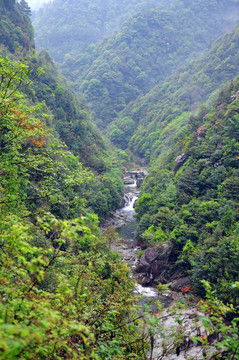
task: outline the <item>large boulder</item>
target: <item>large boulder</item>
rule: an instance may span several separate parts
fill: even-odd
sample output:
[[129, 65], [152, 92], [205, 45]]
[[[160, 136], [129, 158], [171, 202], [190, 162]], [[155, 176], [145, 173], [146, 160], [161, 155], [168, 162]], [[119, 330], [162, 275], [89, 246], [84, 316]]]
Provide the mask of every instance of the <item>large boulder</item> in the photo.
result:
[[141, 277], [143, 281], [145, 284], [150, 282], [160, 277], [160, 276], [164, 271], [166, 266], [167, 266], [170, 254], [172, 250], [172, 245], [170, 242], [166, 242], [159, 245], [161, 246], [149, 248], [145, 250], [140, 259], [138, 265], [136, 269], [136, 272], [142, 274]]

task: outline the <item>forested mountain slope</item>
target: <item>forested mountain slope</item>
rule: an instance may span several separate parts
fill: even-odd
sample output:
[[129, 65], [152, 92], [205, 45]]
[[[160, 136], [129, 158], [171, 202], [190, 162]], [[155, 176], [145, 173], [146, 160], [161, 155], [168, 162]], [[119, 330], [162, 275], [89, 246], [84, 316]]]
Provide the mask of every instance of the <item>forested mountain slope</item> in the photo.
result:
[[[237, 26], [234, 31], [224, 35], [216, 41], [212, 48], [208, 53], [198, 60], [196, 60], [181, 68], [163, 83], [157, 86], [144, 97], [141, 97], [127, 107], [122, 113], [120, 118], [116, 120], [115, 124], [111, 124], [109, 131], [110, 138], [117, 144], [122, 147], [128, 147], [134, 152], [138, 153], [152, 161], [164, 162], [164, 157], [167, 153], [168, 147], [172, 145], [177, 137], [183, 136], [184, 128], [188, 124], [191, 111], [197, 109], [201, 102], [207, 100], [211, 94], [227, 81], [235, 77], [238, 73], [239, 57], [238, 53], [239, 39], [239, 29]], [[127, 128], [128, 132], [122, 136], [126, 123], [129, 124]], [[166, 164], [169, 158], [163, 163]]]
[[[17, 52], [14, 45], [19, 46], [25, 37], [15, 35], [15, 29], [20, 15], [23, 27], [32, 30], [29, 20], [23, 13], [26, 3], [19, 7], [14, 0], [0, 1], [5, 16], [0, 19], [1, 27], [14, 42], [5, 42], [1, 47], [4, 56], [0, 55], [0, 306], [0, 358], [16, 360], [47, 359], [80, 359], [84, 360], [115, 359], [146, 360], [154, 344], [154, 334], [159, 333], [165, 338], [160, 313], [143, 315], [135, 305], [134, 284], [129, 271], [116, 254], [111, 252], [110, 245], [115, 236], [111, 229], [104, 235], [100, 234], [97, 213], [103, 221], [109, 210], [118, 207], [121, 181], [114, 160], [109, 154], [109, 146], [91, 123], [90, 114], [85, 104], [79, 101], [69, 88], [45, 50], [37, 57], [25, 51], [32, 47], [31, 40], [26, 43], [22, 52]], [[238, 219], [238, 214], [239, 80], [232, 81], [210, 99], [211, 106], [203, 105], [195, 116], [190, 112], [203, 98], [235, 73], [238, 66], [236, 53], [238, 28], [234, 33], [224, 36], [215, 46], [203, 64], [204, 73], [200, 73], [202, 62], [192, 62], [192, 79], [206, 84], [200, 96], [190, 103], [194, 82], [188, 83], [189, 89], [184, 88], [184, 78], [190, 80], [186, 73], [177, 81], [180, 71], [164, 85], [165, 95], [177, 109], [166, 119], [167, 127], [158, 116], [161, 109], [158, 102], [159, 87], [149, 94], [143, 108], [135, 109], [133, 104], [130, 116], [138, 115], [134, 120], [122, 119], [124, 124], [142, 125], [148, 132], [140, 144], [146, 144], [141, 154], [151, 157], [151, 167], [142, 188], [142, 195], [137, 204], [138, 220], [138, 237], [159, 249], [162, 242], [167, 241], [171, 251], [164, 273], [166, 281], [173, 275], [190, 275], [190, 289], [200, 295], [206, 295], [201, 280], [209, 280], [216, 293], [206, 293], [209, 298], [203, 305], [205, 316], [201, 316], [207, 335], [195, 337], [194, 341], [206, 347], [208, 358], [233, 359], [239, 358], [238, 333]], [[176, 317], [181, 329], [175, 336], [174, 352], [178, 354], [183, 339], [181, 321]], [[141, 111], [152, 108], [151, 118]], [[162, 356], [167, 359], [168, 351], [164, 344]], [[217, 347], [211, 348], [211, 340], [218, 339]], [[214, 297], [220, 297], [230, 305], [224, 305]], [[137, 152], [136, 143], [132, 137], [131, 147]], [[163, 124], [162, 131], [157, 133], [159, 121]], [[150, 142], [150, 125], [154, 131]], [[162, 151], [167, 145], [167, 152]]]
[[[161, 10], [154, 4], [153, 8], [146, 9], [134, 15], [112, 36], [94, 45], [89, 46], [84, 53], [80, 53], [73, 57], [67, 56], [63, 65], [63, 71], [67, 78], [71, 80], [73, 87], [79, 94], [83, 93], [93, 112], [95, 121], [99, 127], [105, 128], [129, 102], [144, 94], [183, 64], [203, 53], [219, 35], [232, 26], [232, 13], [238, 11], [238, 3], [219, 0], [212, 3], [205, 0], [190, 2], [185, 0], [181, 2], [175, 1], [170, 9]], [[73, 11], [75, 7], [69, 6], [68, 11]], [[45, 44], [48, 40], [49, 35], [45, 34]], [[56, 8], [60, 9], [60, 4], [55, 3]], [[82, 38], [79, 32], [78, 37]]]
[[190, 275], [191, 284], [197, 294], [204, 295], [202, 279], [209, 281], [217, 296], [227, 302], [229, 299], [238, 306], [238, 290], [232, 286], [238, 279], [239, 225], [239, 131], [239, 78], [226, 85], [215, 100], [211, 109], [203, 106], [198, 113], [190, 117], [189, 125], [183, 137], [174, 140], [168, 151], [167, 159], [164, 165], [158, 165], [154, 163], [144, 183], [142, 190], [142, 196], [137, 204], [138, 234], [145, 240], [157, 246], [166, 240], [172, 243], [172, 250], [169, 263], [164, 272], [164, 279], [168, 279], [176, 272], [181, 273], [181, 276]]
[[[89, 113], [70, 91], [46, 51], [36, 58], [32, 53], [25, 55], [26, 46], [21, 53], [14, 48], [15, 43], [5, 41], [3, 46], [4, 56], [0, 54], [0, 233], [0, 358], [14, 360], [47, 359], [89, 359], [126, 358], [133, 352], [135, 359], [143, 359], [147, 339], [128, 320], [135, 308], [134, 286], [127, 269], [109, 248], [110, 237], [100, 235], [98, 217], [92, 212], [93, 202], [99, 193], [104, 202], [103, 215], [99, 210], [99, 215], [104, 217], [109, 209], [114, 207], [119, 195], [118, 183], [110, 172], [113, 168], [103, 139], [90, 123]], [[15, 25], [21, 15], [22, 27], [32, 29], [29, 21], [15, 1], [1, 1], [0, 6], [6, 16], [0, 18], [0, 24], [10, 39], [14, 38], [17, 48], [23, 38], [15, 38]], [[105, 173], [97, 176], [102, 169], [97, 169], [90, 159], [93, 152], [97, 163], [102, 151], [103, 158], [110, 162]], [[92, 137], [96, 140], [95, 150], [87, 156], [81, 152], [82, 141], [87, 150], [93, 145]], [[84, 168], [79, 158], [87, 165], [91, 166], [91, 170]], [[38, 65], [43, 65], [46, 69], [45, 73]], [[133, 324], [139, 323], [137, 317]], [[5, 28], [5, 23], [12, 25]]]
[[95, 170], [99, 173], [103, 172], [107, 170], [107, 165], [104, 161], [109, 155], [110, 148], [109, 145], [92, 122], [91, 115], [85, 103], [81, 102], [70, 88], [65, 79], [61, 74], [46, 51], [42, 51], [37, 58], [37, 65], [44, 68], [44, 74], [41, 75], [34, 84], [34, 94], [33, 99], [40, 101], [44, 101], [52, 113], [53, 118], [51, 121], [56, 131], [62, 139], [74, 154], [79, 156], [80, 160], [87, 166]]
[[[87, 183], [77, 190], [79, 196], [87, 199], [87, 207], [97, 213], [101, 220], [106, 217], [110, 210], [118, 207], [121, 199], [121, 193], [123, 184], [120, 178], [120, 171], [113, 163], [116, 159], [116, 155], [109, 143], [100, 133], [92, 121], [90, 112], [84, 103], [80, 102], [54, 64], [47, 52], [43, 51], [39, 56], [30, 61], [29, 65], [32, 70], [32, 82], [27, 91], [28, 100], [33, 104], [37, 104], [43, 101], [45, 105], [44, 111], [47, 115], [47, 125], [54, 130], [54, 134], [67, 145], [68, 149], [73, 152], [84, 166], [92, 170], [96, 176], [90, 187]], [[26, 15], [20, 5], [13, 1], [0, 4], [4, 17], [0, 23], [5, 46], [1, 50], [9, 56], [9, 51], [14, 54], [17, 53], [17, 49], [24, 45], [18, 52], [24, 54], [34, 46], [33, 39], [33, 30], [27, 11]], [[68, 216], [72, 212], [69, 205], [75, 195], [74, 191], [70, 194], [65, 194], [66, 198], [62, 197], [54, 206], [55, 211], [62, 216]], [[32, 34], [28, 38], [24, 33], [17, 31], [19, 23], [26, 33]], [[38, 66], [44, 69], [40, 76], [36, 76]], [[68, 206], [62, 204], [65, 200]], [[24, 8], [28, 9], [27, 2]], [[16, 32], [20, 35], [16, 38]], [[10, 41], [14, 38], [14, 42]]]
[[[87, 207], [98, 215], [101, 221], [108, 215], [110, 210], [116, 209], [120, 204], [123, 185], [121, 178], [121, 171], [118, 164], [120, 160], [116, 152], [109, 143], [100, 133], [92, 121], [90, 113], [85, 103], [80, 102], [54, 64], [48, 53], [43, 50], [37, 58], [35, 66], [39, 66], [44, 68], [44, 73], [33, 82], [33, 93], [29, 95], [34, 102], [44, 101], [48, 114], [48, 123], [58, 137], [66, 144], [68, 149], [74, 154], [85, 167], [93, 171], [95, 176], [90, 183], [86, 183], [77, 189], [77, 196], [87, 200]], [[61, 202], [54, 208], [63, 215], [67, 208], [62, 197]], [[72, 192], [71, 196], [72, 202], [76, 194]]]
[[[49, 114], [44, 112], [44, 104], [31, 105], [25, 93], [20, 90], [20, 85], [24, 86], [24, 90], [30, 85], [31, 64], [22, 58], [15, 60], [0, 56], [0, 75], [2, 80], [0, 87], [0, 220], [0, 280], [1, 284], [0, 319], [0, 356], [4, 359], [60, 359], [97, 359], [116, 354], [123, 358], [133, 351], [140, 360], [144, 350], [142, 335], [126, 321], [132, 312], [135, 300], [133, 296], [133, 282], [128, 275], [128, 270], [106, 244], [111, 240], [100, 235], [97, 216], [86, 210], [87, 203], [81, 192], [82, 187], [87, 188], [88, 183], [95, 180], [93, 174], [83, 168], [79, 161], [53, 134], [46, 122]], [[128, 341], [142, 345], [128, 348]], [[116, 329], [116, 335], [105, 336]]]
[[81, 0], [56, 0], [46, 5], [36, 13], [34, 17], [34, 25], [36, 36], [36, 42], [38, 50], [47, 49], [57, 62], [62, 63], [68, 58], [74, 58], [79, 56], [85, 48], [117, 30], [122, 24], [125, 21], [139, 11], [152, 6], [167, 6], [175, 0], [156, 0], [139, 1], [133, 0], [93, 0], [89, 1]]
[[1, 16], [0, 27], [0, 49], [2, 53], [6, 49], [11, 52], [15, 52], [20, 46], [26, 51], [30, 50], [34, 45], [33, 32], [33, 28], [30, 20], [26, 14], [21, 9], [20, 5], [15, 3], [15, 0], [0, 0], [0, 12]]

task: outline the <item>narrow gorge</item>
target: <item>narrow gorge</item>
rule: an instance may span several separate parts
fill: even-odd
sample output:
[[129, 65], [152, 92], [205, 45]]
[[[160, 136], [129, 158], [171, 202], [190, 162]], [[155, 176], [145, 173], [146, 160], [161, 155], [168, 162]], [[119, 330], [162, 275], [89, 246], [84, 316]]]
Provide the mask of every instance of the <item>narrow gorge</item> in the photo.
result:
[[134, 208], [140, 194], [140, 186], [144, 177], [148, 172], [144, 169], [136, 171], [136, 170], [126, 172], [124, 178], [124, 191], [123, 200], [124, 206], [118, 210], [115, 211], [111, 219], [109, 219], [106, 226], [112, 225], [116, 230], [119, 238], [111, 244], [111, 249], [119, 253], [122, 259], [128, 266], [131, 270], [131, 276], [135, 279], [136, 283], [135, 292], [155, 300], [161, 300], [159, 301], [167, 307], [173, 300], [174, 296], [173, 292], [167, 291], [163, 294], [159, 294], [156, 288], [156, 283], [153, 287], [149, 285], [152, 278], [150, 274], [153, 269], [148, 269], [149, 277], [149, 281], [145, 282], [144, 275], [145, 271], [140, 271], [140, 256], [147, 248], [152, 249], [150, 245], [141, 240], [137, 240], [136, 235], [136, 220], [134, 216], [136, 213]]
[[[153, 272], [157, 273], [163, 273], [167, 264], [171, 248], [166, 244], [156, 247], [146, 243], [142, 240], [137, 240], [136, 235], [136, 220], [134, 216], [136, 213], [134, 208], [140, 194], [140, 185], [148, 171], [142, 169], [137, 171], [129, 171], [124, 174], [124, 194], [123, 198], [124, 206], [114, 212], [103, 228], [105, 232], [108, 226], [113, 226], [116, 230], [119, 237], [110, 244], [111, 249], [119, 254], [123, 262], [125, 262], [131, 271], [131, 277], [136, 281], [135, 285], [134, 292], [138, 297], [139, 305], [142, 315], [146, 311], [162, 318], [161, 323], [161, 331], [163, 331], [169, 339], [172, 335], [172, 340], [168, 342], [165, 351], [164, 341], [164, 337], [156, 334], [151, 338], [151, 349], [146, 359], [162, 359], [165, 355], [168, 360], [175, 360], [176, 355], [178, 360], [195, 359], [201, 359], [206, 354], [199, 341], [195, 342], [192, 339], [197, 336], [206, 337], [210, 335], [205, 329], [202, 322], [203, 313], [201, 313], [196, 305], [197, 299], [181, 290], [188, 285], [189, 277], [172, 281], [169, 285], [176, 291], [166, 288], [162, 290], [161, 285], [157, 289], [157, 281]], [[173, 334], [179, 333], [182, 325], [184, 334], [175, 350], [175, 344], [173, 338]], [[146, 258], [142, 261], [140, 261], [141, 254], [146, 254]], [[145, 305], [148, 307], [144, 310]], [[154, 286], [150, 285], [152, 282]]]
[[239, 23], [239, 0], [0, 0], [0, 360], [239, 360]]

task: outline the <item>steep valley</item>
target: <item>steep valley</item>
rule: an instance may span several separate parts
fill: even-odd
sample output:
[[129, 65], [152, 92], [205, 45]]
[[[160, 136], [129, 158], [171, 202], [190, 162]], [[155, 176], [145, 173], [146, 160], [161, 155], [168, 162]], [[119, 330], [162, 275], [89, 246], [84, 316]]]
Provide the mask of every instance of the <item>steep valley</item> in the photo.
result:
[[[239, 1], [173, 0], [169, 1], [53, 0], [32, 13], [26, 0], [0, 0], [0, 285], [0, 359], [19, 360], [41, 359], [120, 360], [187, 360], [239, 360], [239, 195]], [[38, 49], [35, 54], [34, 31]]]

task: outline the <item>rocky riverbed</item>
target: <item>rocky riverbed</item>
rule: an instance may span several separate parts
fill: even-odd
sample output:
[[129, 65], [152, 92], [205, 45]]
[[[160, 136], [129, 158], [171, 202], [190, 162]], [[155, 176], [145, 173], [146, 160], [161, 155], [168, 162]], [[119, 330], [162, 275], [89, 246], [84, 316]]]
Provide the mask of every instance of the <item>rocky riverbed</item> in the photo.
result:
[[133, 171], [128, 173], [125, 179], [125, 185], [124, 206], [112, 214], [111, 218], [107, 222], [104, 226], [114, 226], [119, 234], [119, 239], [111, 244], [111, 249], [119, 253], [122, 259], [128, 266], [131, 270], [131, 276], [136, 280], [135, 293], [141, 295], [141, 304], [147, 302], [147, 299], [151, 299], [151, 304], [156, 304], [157, 299], [163, 304], [163, 310], [158, 310], [157, 306], [152, 305], [152, 311], [158, 316], [160, 325], [155, 335], [151, 340], [151, 352], [148, 358], [150, 360], [187, 360], [185, 359], [201, 360], [210, 355], [202, 347], [200, 341], [193, 341], [193, 337], [202, 337], [207, 338], [210, 336], [204, 328], [201, 319], [203, 315], [197, 308], [195, 299], [190, 295], [184, 295], [179, 291], [189, 283], [189, 278], [180, 276], [180, 273], [176, 273], [169, 285], [171, 289], [158, 292], [156, 285], [159, 282], [167, 282], [167, 276], [165, 269], [169, 260], [172, 247], [170, 243], [166, 242], [157, 247], [144, 247], [144, 251], [139, 260], [138, 253], [142, 250], [142, 246], [138, 244], [135, 238], [135, 233], [134, 204], [137, 200], [139, 194], [139, 190], [137, 186], [137, 180], [143, 176], [142, 174], [135, 176], [137, 172]]
[[[165, 291], [160, 295], [155, 286], [150, 286], [150, 281], [144, 280], [146, 279], [144, 271], [146, 269], [142, 268], [143, 272], [139, 271], [142, 264], [142, 260], [144, 257], [144, 253], [140, 260], [138, 257], [138, 253], [142, 250], [142, 246], [140, 246], [135, 238], [135, 228], [136, 230], [134, 214], [135, 214], [134, 205], [137, 200], [140, 193], [137, 180], [142, 180], [146, 172], [145, 171], [128, 171], [124, 179], [125, 186], [124, 199], [124, 206], [112, 214], [112, 217], [108, 220], [107, 225], [114, 226], [119, 234], [119, 239], [114, 243], [110, 245], [112, 249], [120, 254], [122, 259], [128, 266], [131, 270], [132, 277], [136, 280], [137, 284], [135, 290], [136, 293], [158, 300], [165, 306], [169, 306], [174, 299], [176, 294], [169, 290]], [[149, 279], [151, 276], [151, 272], [149, 269]], [[147, 253], [151, 249], [147, 249], [145, 253]]]

